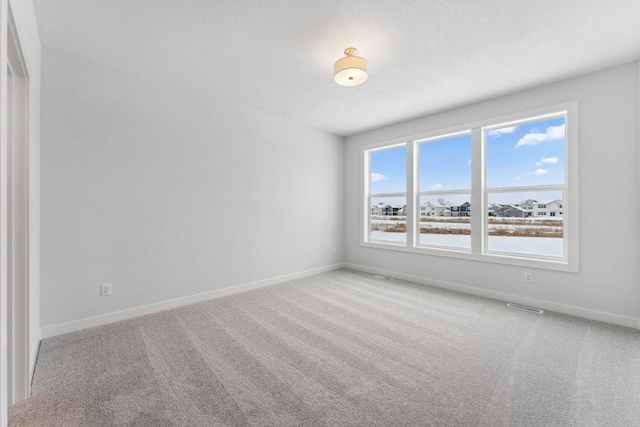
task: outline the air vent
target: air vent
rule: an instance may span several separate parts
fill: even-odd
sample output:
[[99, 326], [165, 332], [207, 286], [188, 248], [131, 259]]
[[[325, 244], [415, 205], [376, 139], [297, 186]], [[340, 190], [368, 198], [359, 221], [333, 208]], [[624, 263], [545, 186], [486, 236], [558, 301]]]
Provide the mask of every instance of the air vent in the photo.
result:
[[521, 310], [539, 314], [543, 314], [544, 312], [543, 310], [531, 307], [513, 303], [508, 303], [507, 306], [508, 307]]
[[393, 278], [381, 275], [374, 275], [373, 277], [377, 279], [391, 281], [395, 280]]

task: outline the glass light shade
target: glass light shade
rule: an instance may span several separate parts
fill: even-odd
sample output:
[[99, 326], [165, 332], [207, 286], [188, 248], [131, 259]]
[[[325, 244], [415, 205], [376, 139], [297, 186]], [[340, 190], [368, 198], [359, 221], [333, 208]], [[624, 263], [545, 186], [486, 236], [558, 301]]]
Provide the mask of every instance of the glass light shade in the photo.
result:
[[367, 67], [367, 62], [364, 58], [355, 56], [347, 56], [340, 59], [334, 64], [334, 79], [337, 84], [344, 86], [356, 86], [365, 82], [368, 78]]

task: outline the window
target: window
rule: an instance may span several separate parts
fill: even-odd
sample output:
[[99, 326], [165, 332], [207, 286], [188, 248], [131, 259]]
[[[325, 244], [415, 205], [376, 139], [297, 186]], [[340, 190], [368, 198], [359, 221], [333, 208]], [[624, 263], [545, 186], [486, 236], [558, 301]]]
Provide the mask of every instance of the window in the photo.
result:
[[398, 146], [386, 147], [379, 150], [372, 150], [368, 152], [368, 161], [370, 168], [368, 186], [369, 190], [367, 206], [370, 207], [368, 232], [369, 240], [394, 243], [406, 243], [406, 144]]
[[420, 217], [418, 229], [419, 236], [418, 245], [440, 246], [467, 249], [471, 247], [470, 207], [471, 184], [471, 135], [467, 133], [439, 139], [417, 141], [418, 159], [419, 164], [418, 193], [421, 210], [425, 207], [434, 213], [430, 218]]
[[565, 112], [559, 115], [502, 126], [491, 126], [483, 129], [486, 183], [484, 191], [489, 204], [512, 207], [507, 218], [486, 218], [487, 237], [486, 242], [486, 251], [556, 258], [562, 259], [564, 254], [563, 229], [563, 221], [557, 217], [550, 220], [532, 219], [522, 207], [531, 204], [537, 205], [538, 217], [555, 217], [549, 210], [564, 200], [565, 186], [565, 141], [566, 137]]
[[383, 143], [363, 148], [364, 172], [364, 220], [362, 244], [366, 246], [493, 262], [577, 272], [577, 153], [577, 103], [574, 102], [415, 136], [402, 142]]

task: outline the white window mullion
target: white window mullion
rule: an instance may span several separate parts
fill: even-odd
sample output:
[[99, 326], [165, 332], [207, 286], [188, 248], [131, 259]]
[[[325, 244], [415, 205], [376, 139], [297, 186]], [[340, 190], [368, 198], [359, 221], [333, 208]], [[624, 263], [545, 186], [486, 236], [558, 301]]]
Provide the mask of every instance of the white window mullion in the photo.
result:
[[367, 194], [365, 207], [364, 220], [364, 227], [363, 231], [367, 241], [371, 240], [370, 226], [371, 206], [371, 201], [372, 199], [370, 194]]
[[471, 189], [465, 189], [461, 190], [441, 190], [435, 191], [431, 190], [427, 191], [421, 191], [417, 193], [418, 196], [429, 195], [444, 195], [471, 194]]
[[471, 133], [472, 155], [472, 173], [471, 205], [472, 209], [471, 214], [471, 252], [475, 254], [482, 254], [483, 248], [484, 236], [486, 232], [485, 220], [488, 216], [486, 209], [486, 197], [484, 197], [484, 161], [482, 135], [483, 133], [481, 128], [474, 128]]
[[[414, 209], [420, 205], [415, 203], [416, 199], [416, 194], [417, 184], [416, 179], [418, 169], [416, 155], [416, 144], [413, 142], [407, 142], [407, 163], [406, 172], [407, 176], [406, 181], [407, 185], [406, 200], [406, 222], [407, 238], [406, 245], [413, 248], [416, 236], [416, 217], [419, 222], [419, 213], [417, 216]], [[419, 232], [419, 227], [417, 229]]]
[[531, 186], [523, 187], [514, 187], [494, 188], [490, 188], [486, 190], [492, 193], [507, 193], [520, 192], [543, 191], [563, 191], [566, 189], [566, 185], [559, 184], [557, 185]]
[[363, 149], [362, 153], [363, 161], [363, 166], [362, 170], [363, 174], [363, 183], [361, 187], [362, 194], [364, 194], [364, 205], [361, 214], [361, 234], [362, 238], [361, 241], [369, 241], [371, 237], [370, 234], [370, 229], [371, 199], [370, 190], [371, 186], [370, 179], [371, 174], [370, 167], [370, 152]]

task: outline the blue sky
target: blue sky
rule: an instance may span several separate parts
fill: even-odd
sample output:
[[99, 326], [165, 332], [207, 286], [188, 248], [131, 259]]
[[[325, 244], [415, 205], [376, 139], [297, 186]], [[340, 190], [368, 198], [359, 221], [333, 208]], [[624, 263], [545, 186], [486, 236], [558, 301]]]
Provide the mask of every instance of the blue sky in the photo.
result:
[[[487, 176], [487, 184], [488, 188], [563, 184], [565, 179], [565, 118], [556, 118], [517, 126], [505, 127], [487, 132], [486, 156]], [[471, 136], [467, 134], [420, 144], [420, 191], [437, 191], [471, 189]], [[399, 192], [406, 192], [406, 147], [392, 149], [371, 153], [371, 186], [372, 194]], [[519, 200], [506, 201], [501, 197], [499, 203], [517, 203], [521, 201], [516, 193], [508, 196]], [[539, 193], [537, 199], [544, 200], [551, 198], [552, 193]], [[553, 196], [560, 194], [554, 191]]]
[[406, 146], [371, 153], [371, 194], [389, 193], [406, 192]]
[[487, 170], [487, 188], [501, 187], [564, 184], [565, 178], [565, 118], [558, 118], [512, 127], [502, 128], [487, 132], [486, 158]]
[[431, 191], [471, 189], [471, 135], [468, 134], [420, 144], [419, 166], [420, 172], [419, 187], [420, 191]]

